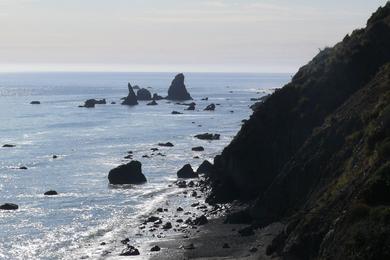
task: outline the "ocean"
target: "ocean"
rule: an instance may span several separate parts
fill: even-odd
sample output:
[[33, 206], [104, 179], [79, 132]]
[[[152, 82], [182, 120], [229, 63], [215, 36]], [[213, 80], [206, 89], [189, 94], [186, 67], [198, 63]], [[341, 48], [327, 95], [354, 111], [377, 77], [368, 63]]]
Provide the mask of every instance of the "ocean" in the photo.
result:
[[[165, 196], [177, 192], [177, 188], [169, 184], [176, 180], [176, 171], [189, 162], [195, 170], [203, 160], [212, 160], [232, 139], [241, 127], [243, 119], [248, 119], [252, 112], [249, 106], [255, 103], [251, 98], [258, 98], [272, 92], [291, 80], [288, 74], [186, 73], [186, 86], [197, 105], [195, 111], [185, 111], [185, 106], [163, 100], [156, 106], [147, 106], [145, 101], [134, 107], [120, 105], [121, 98], [127, 95], [127, 83], [148, 88], [151, 92], [165, 96], [175, 73], [72, 73], [0, 73], [0, 147], [6, 144], [14, 144], [14, 148], [0, 148], [0, 205], [7, 202], [19, 204], [19, 211], [0, 211], [0, 259], [63, 259], [98, 258], [102, 255], [101, 242], [110, 242], [113, 248], [118, 237], [134, 236], [133, 227], [139, 223], [139, 219], [163, 200]], [[129, 150], [133, 152], [133, 159], [141, 161], [144, 174], [148, 180], [147, 184], [128, 187], [115, 187], [109, 185], [107, 177], [109, 170], [128, 161], [124, 159]], [[106, 99], [107, 105], [98, 105], [94, 108], [78, 108], [89, 98]], [[221, 134], [221, 140], [206, 141], [195, 139], [194, 135], [207, 132]], [[52, 189], [58, 191], [59, 196], [43, 196], [44, 192]], [[202, 111], [210, 103], [217, 104], [215, 111]], [[172, 142], [174, 147], [157, 147], [158, 142]], [[205, 152], [194, 152], [190, 149], [195, 146], [204, 146]], [[166, 156], [152, 155], [154, 146]], [[184, 112], [180, 115], [171, 115], [172, 110]], [[31, 105], [30, 101], [40, 101], [41, 105]], [[18, 169], [24, 165], [28, 170]]]

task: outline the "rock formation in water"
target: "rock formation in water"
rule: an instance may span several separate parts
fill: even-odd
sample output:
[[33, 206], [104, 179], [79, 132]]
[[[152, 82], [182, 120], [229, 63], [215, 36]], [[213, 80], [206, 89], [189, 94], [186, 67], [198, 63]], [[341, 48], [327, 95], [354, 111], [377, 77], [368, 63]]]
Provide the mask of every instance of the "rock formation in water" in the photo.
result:
[[211, 202], [225, 202], [235, 200], [255, 200], [255, 204], [246, 211], [256, 226], [263, 226], [276, 221], [284, 221], [288, 223], [285, 229], [267, 250], [269, 254], [276, 254], [285, 259], [390, 259], [390, 47], [390, 2], [381, 8], [368, 20], [366, 28], [356, 30], [332, 48], [325, 48], [310, 62], [299, 70], [290, 83], [273, 94], [257, 106], [251, 118], [246, 122], [229, 146], [224, 149], [223, 153], [215, 158], [212, 179], [212, 194], [207, 200]]
[[146, 178], [142, 172], [141, 166], [142, 167], [141, 163], [138, 161], [131, 161], [130, 163], [122, 165], [116, 168], [112, 169], [109, 173], [108, 177], [110, 184], [141, 184], [147, 182]]
[[177, 177], [180, 178], [197, 178], [199, 177], [197, 172], [194, 172], [190, 164], [185, 164], [177, 173]]
[[96, 104], [106, 104], [106, 99], [97, 100], [95, 99], [90, 99], [86, 100], [84, 105], [79, 107], [94, 108]]
[[137, 100], [142, 101], [148, 101], [152, 100], [152, 96], [149, 90], [145, 89], [146, 88], [142, 88], [137, 91]]
[[6, 203], [2, 205], [0, 205], [0, 210], [16, 210], [20, 207], [18, 205], [11, 203]]
[[126, 97], [122, 103], [122, 105], [127, 105], [131, 106], [136, 105], [138, 104], [137, 99], [137, 97], [130, 83], [128, 83], [128, 87], [129, 93], [127, 97]]
[[188, 92], [184, 83], [184, 80], [185, 78], [183, 74], [178, 74], [174, 79], [172, 82], [170, 87], [169, 87], [167, 99], [170, 100], [184, 101], [185, 100], [192, 100], [192, 98]]

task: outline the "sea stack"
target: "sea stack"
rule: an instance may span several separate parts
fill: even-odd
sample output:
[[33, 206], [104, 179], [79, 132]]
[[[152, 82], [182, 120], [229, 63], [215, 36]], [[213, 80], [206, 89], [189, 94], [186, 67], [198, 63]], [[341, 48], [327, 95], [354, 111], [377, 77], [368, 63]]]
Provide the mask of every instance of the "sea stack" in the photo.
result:
[[129, 93], [127, 97], [126, 97], [122, 103], [122, 105], [127, 105], [131, 106], [136, 105], [138, 104], [137, 99], [137, 97], [130, 83], [128, 83], [128, 87]]
[[138, 161], [131, 161], [130, 163], [123, 165], [120, 166], [111, 170], [109, 173], [108, 177], [110, 184], [141, 184], [147, 182], [146, 178], [142, 172], [141, 166], [142, 167], [141, 163]]
[[192, 100], [192, 98], [188, 92], [184, 83], [184, 79], [185, 79], [184, 75], [181, 73], [176, 76], [172, 82], [170, 87], [169, 87], [167, 99], [170, 100], [177, 100], [181, 101], [186, 100]]

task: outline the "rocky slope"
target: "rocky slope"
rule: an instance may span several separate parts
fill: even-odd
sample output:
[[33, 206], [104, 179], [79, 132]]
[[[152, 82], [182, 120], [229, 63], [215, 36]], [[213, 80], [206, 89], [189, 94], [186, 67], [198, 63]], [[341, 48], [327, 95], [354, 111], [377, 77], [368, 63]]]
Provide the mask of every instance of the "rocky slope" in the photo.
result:
[[247, 211], [255, 225], [264, 226], [275, 221], [287, 221], [287, 228], [274, 242], [268, 251], [279, 255], [286, 259], [390, 259], [390, 77], [390, 2], [380, 9], [368, 20], [366, 29], [356, 30], [332, 48], [325, 48], [308, 64], [300, 69], [289, 84], [276, 92], [260, 105], [229, 146], [215, 159], [214, 172], [211, 177], [213, 190], [209, 202], [227, 202], [235, 199], [255, 201]]

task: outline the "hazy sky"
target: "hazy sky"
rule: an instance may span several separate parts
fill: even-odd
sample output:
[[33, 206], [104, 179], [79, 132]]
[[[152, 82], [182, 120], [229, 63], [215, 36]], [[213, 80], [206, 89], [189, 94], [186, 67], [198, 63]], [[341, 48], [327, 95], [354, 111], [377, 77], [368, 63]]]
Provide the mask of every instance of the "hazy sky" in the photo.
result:
[[221, 71], [292, 72], [305, 63], [323, 47], [332, 45], [340, 40], [355, 28], [364, 26], [367, 19], [379, 6], [385, 4], [387, 0], [0, 0], [0, 70], [106, 70], [149, 71]]

